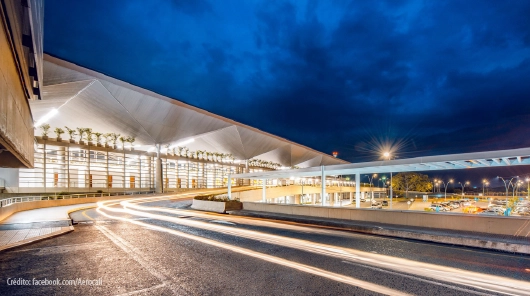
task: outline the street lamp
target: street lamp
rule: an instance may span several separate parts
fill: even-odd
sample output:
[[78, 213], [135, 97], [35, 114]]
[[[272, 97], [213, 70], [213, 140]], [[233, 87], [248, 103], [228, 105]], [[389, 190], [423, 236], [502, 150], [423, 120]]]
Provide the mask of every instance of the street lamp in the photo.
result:
[[527, 198], [530, 197], [530, 178], [526, 177], [528, 178], [525, 179], [527, 183]]
[[447, 188], [449, 184], [449, 183], [453, 183], [453, 179], [451, 179], [446, 183], [442, 181], [441, 182], [444, 186], [444, 191], [445, 201], [446, 199]]
[[[389, 189], [390, 203], [389, 208], [392, 209], [393, 190], [392, 181], [392, 172], [390, 172], [390, 180]], [[390, 152], [388, 151], [383, 153], [384, 158], [390, 160], [391, 156]]]
[[370, 177], [369, 175], [365, 176], [368, 177], [368, 178], [370, 182], [371, 200], [375, 199], [374, 198], [373, 189], [372, 190], [373, 179], [377, 177], [377, 174], [374, 174]]
[[519, 178], [516, 176], [511, 178], [507, 184], [506, 180], [502, 177], [498, 176], [498, 178], [500, 178], [503, 182], [505, 186], [506, 191], [506, 195], [505, 196], [507, 201], [508, 193], [508, 191], [511, 184], [513, 186], [512, 180], [515, 178]]
[[487, 180], [485, 179], [482, 180], [483, 188], [483, 197], [485, 192], [484, 191], [484, 187], [487, 182]]
[[466, 181], [463, 185], [460, 181], [459, 184], [461, 185], [462, 189], [462, 196], [466, 195], [464, 193], [465, 185], [469, 185], [469, 181]]

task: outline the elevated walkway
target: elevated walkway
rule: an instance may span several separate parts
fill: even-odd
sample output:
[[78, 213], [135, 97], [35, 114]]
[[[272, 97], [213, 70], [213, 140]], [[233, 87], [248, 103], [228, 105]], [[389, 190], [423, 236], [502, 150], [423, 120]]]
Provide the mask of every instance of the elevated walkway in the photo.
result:
[[[314, 186], [290, 185], [288, 186], [267, 186], [265, 193], [267, 199], [304, 194], [321, 194], [321, 186]], [[263, 192], [262, 188], [260, 188], [238, 192], [234, 192], [236, 187], [233, 188], [232, 198], [238, 198], [242, 201], [261, 201]], [[352, 197], [355, 195], [355, 187], [338, 186], [326, 186], [326, 191], [328, 194], [341, 193], [353, 193]], [[361, 192], [371, 192], [371, 190], [375, 193], [384, 193], [386, 190], [375, 187], [361, 187]]]

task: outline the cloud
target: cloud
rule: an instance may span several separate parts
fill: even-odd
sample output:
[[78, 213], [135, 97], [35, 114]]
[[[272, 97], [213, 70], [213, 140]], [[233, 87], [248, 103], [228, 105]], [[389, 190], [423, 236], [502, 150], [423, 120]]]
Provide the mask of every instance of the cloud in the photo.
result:
[[464, 152], [479, 149], [528, 145], [520, 136], [528, 119], [530, 87], [526, 81], [530, 72], [530, 2], [526, 1], [435, 1], [384, 1], [370, 2], [348, 1], [263, 1], [255, 3], [234, 1], [184, 1], [162, 2], [128, 1], [122, 7], [102, 0], [86, 5], [71, 1], [52, 1], [46, 4], [45, 51], [96, 70], [325, 152], [338, 150], [343, 158], [354, 161], [373, 160], [375, 156], [366, 150], [374, 140], [405, 143], [406, 155], [431, 154], [452, 151]]

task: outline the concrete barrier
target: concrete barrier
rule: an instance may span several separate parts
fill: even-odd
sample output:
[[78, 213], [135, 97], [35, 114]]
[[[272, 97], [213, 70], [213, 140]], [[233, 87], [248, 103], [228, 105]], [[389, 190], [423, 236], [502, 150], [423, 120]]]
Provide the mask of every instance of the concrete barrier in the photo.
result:
[[222, 213], [226, 213], [226, 211], [237, 210], [241, 210], [241, 203], [231, 203], [214, 201], [202, 200], [193, 199], [192, 205], [191, 208], [193, 209], [212, 212]]
[[381, 223], [408, 226], [450, 230], [480, 232], [490, 234], [524, 237], [530, 233], [530, 219], [519, 217], [489, 216], [484, 216], [469, 214], [445, 213], [385, 210], [346, 208], [339, 208], [316, 206], [290, 205], [243, 202], [243, 209], [245, 210], [307, 216], [315, 217], [341, 219], [359, 221]]

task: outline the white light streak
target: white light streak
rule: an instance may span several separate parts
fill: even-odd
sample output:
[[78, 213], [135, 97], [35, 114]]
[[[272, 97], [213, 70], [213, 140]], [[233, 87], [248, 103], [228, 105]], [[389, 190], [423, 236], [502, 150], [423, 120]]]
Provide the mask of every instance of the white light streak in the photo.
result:
[[50, 119], [56, 115], [58, 114], [58, 110], [54, 108], [53, 109], [49, 111], [49, 112], [36, 122], [34, 126], [35, 128], [39, 127], [44, 124]]

